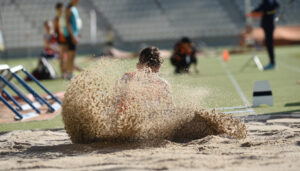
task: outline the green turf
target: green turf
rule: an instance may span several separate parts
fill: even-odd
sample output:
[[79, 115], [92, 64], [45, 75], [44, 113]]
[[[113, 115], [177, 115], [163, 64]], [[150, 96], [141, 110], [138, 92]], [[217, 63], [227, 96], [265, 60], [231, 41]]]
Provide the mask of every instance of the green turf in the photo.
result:
[[[236, 80], [250, 103], [252, 104], [252, 94], [254, 82], [258, 80], [269, 80], [273, 92], [274, 100], [274, 107], [262, 106], [255, 109], [256, 114], [277, 113], [287, 113], [295, 111], [300, 111], [300, 85], [295, 84], [300, 78], [300, 46], [291, 46], [287, 47], [280, 47], [276, 48], [277, 69], [263, 72], [259, 72], [252, 61], [242, 72], [242, 67], [251, 57], [253, 53], [231, 55], [230, 61], [225, 64]], [[171, 84], [175, 100], [178, 104], [183, 97], [187, 97], [186, 101], [192, 102], [199, 106], [206, 108], [233, 106], [243, 106], [244, 104], [221, 65], [219, 56], [213, 57], [200, 57], [198, 60], [200, 70], [200, 74], [195, 74], [173, 75], [173, 69], [168, 60], [165, 61], [161, 70], [161, 75]], [[25, 122], [6, 124], [0, 124], [0, 132], [21, 129], [39, 129], [62, 128], [63, 124], [61, 120], [61, 114], [55, 118], [49, 121], [41, 121]], [[51, 81], [43, 81], [41, 82], [53, 92], [64, 91], [67, 85], [67, 81], [59, 79]], [[3, 62], [12, 66], [20, 64], [24, 65], [30, 71], [36, 64], [36, 59], [30, 58], [22, 59], [8, 60]], [[128, 59], [130, 60], [114, 61], [121, 67], [117, 69], [122, 72], [133, 70], [135, 69], [136, 59]], [[77, 62], [80, 66], [85, 68], [96, 62], [85, 57], [78, 57]], [[267, 64], [268, 59], [265, 51], [257, 53], [263, 64]], [[58, 65], [57, 61], [52, 61], [56, 69]], [[35, 86], [33, 86], [37, 91], [42, 92]]]

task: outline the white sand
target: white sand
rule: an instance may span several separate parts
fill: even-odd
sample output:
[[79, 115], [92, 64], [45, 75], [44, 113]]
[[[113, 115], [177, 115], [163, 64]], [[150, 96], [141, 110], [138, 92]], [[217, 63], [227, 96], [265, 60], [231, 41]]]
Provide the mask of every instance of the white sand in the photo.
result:
[[247, 123], [249, 135], [245, 140], [238, 140], [220, 136], [208, 136], [204, 138], [185, 143], [176, 143], [168, 141], [158, 142], [138, 143], [116, 144], [96, 144], [84, 145], [72, 144], [64, 130], [38, 131], [15, 131], [0, 135], [0, 170], [108, 170], [213, 170], [211, 169], [227, 170], [300, 170], [300, 119], [277, 119], [275, 120], [269, 120], [265, 123], [253, 122]]

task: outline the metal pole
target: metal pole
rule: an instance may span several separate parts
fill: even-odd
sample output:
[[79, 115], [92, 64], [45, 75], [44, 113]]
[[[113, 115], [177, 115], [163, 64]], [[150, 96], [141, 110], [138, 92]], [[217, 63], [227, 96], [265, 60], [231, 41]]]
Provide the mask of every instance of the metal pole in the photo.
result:
[[34, 106], [30, 100], [26, 98], [16, 89], [14, 89], [16, 88], [12, 86], [10, 82], [8, 82], [5, 78], [0, 75], [0, 80], [1, 80], [9, 87], [20, 97], [31, 106], [31, 108], [35, 110], [36, 112], [40, 114], [40, 111]]
[[[6, 56], [7, 51], [5, 45], [6, 41], [6, 37], [4, 33], [3, 24], [3, 18], [0, 12], [0, 28], [1, 26], [0, 30], [0, 34], [2, 33], [2, 35], [1, 35], [0, 36], [2, 36], [3, 45], [3, 52], [1, 52], [1, 58], [4, 57], [2, 58], [6, 58], [7, 54]], [[1, 4], [0, 5], [1, 6], [3, 7], [0, 7], [1, 8], [5, 7]]]
[[18, 119], [23, 119], [23, 116], [13, 107], [4, 99], [6, 98], [3, 98], [0, 94], [0, 99], [8, 108], [12, 110], [15, 114], [16, 115], [20, 118]]
[[97, 20], [96, 11], [94, 10], [90, 10], [90, 36], [91, 44], [94, 45], [96, 44], [97, 40]]
[[14, 97], [9, 94], [6, 90], [1, 91], [18, 107], [19, 110], [23, 110], [21, 106]]
[[31, 79], [42, 89], [49, 95], [57, 102], [60, 104], [62, 104], [60, 100], [56, 97], [47, 89], [32, 75], [27, 71], [23, 68], [22, 71]]
[[50, 112], [54, 112], [55, 110], [49, 103], [38, 94], [23, 80], [16, 74], [14, 73], [11, 74], [25, 87], [23, 88], [26, 88], [38, 101], [42, 102], [42, 103], [47, 105], [50, 111]]

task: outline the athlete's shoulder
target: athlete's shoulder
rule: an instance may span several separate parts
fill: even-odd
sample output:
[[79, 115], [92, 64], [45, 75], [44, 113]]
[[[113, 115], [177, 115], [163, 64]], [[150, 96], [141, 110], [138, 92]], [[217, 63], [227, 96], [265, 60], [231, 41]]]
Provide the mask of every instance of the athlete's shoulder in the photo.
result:
[[124, 74], [124, 76], [133, 77], [136, 73], [136, 71], [131, 71], [133, 72], [128, 72]]
[[169, 85], [168, 81], [163, 78], [159, 76], [158, 75], [158, 79], [160, 83], [166, 86], [170, 86]]
[[131, 72], [128, 72], [123, 75], [120, 80], [123, 82], [127, 83], [128, 81], [132, 80], [132, 79], [136, 73], [135, 71]]

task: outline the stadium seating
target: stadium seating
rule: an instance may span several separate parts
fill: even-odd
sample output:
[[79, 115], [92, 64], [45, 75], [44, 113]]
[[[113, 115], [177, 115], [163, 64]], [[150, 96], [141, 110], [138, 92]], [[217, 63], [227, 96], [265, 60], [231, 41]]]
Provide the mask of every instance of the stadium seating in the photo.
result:
[[[183, 35], [193, 38], [204, 38], [216, 37], [237, 36], [239, 32], [245, 25], [245, 4], [244, 0], [230, 0], [226, 1], [218, 0], [190, 0], [188, 1], [176, 0], [81, 0], [78, 9], [84, 25], [81, 31], [81, 44], [90, 44], [90, 10], [96, 11], [98, 20], [97, 23], [97, 43], [103, 43], [106, 24], [112, 27], [116, 34], [118, 39], [124, 42], [137, 42], [148, 41], [171, 40], [177, 39]], [[8, 49], [13, 48], [21, 48], [42, 47], [43, 23], [46, 20], [52, 20], [55, 15], [55, 11], [54, 7], [57, 2], [61, 2], [67, 4], [70, 0], [0, 0], [0, 23], [3, 29], [5, 44]], [[300, 1], [294, 1], [293, 5], [287, 9], [279, 23], [281, 25], [292, 25], [300, 23], [299, 9], [300, 5]], [[252, 0], [252, 7], [257, 6], [261, 0]], [[278, 0], [282, 3], [287, 2], [284, 0]]]

